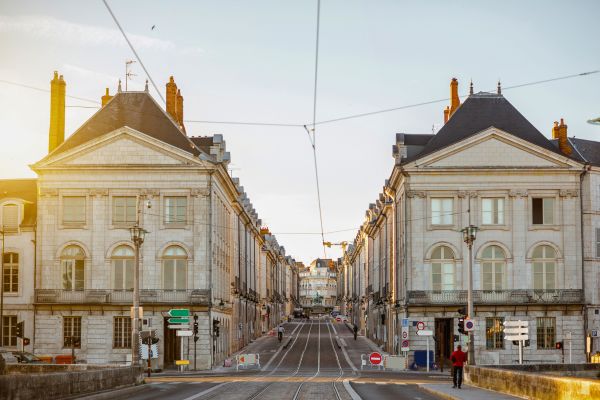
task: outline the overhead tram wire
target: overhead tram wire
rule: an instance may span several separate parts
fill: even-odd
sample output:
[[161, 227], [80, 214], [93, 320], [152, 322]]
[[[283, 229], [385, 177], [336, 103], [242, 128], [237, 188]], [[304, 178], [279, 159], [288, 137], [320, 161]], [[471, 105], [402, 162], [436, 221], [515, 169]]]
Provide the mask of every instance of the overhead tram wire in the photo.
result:
[[124, 31], [115, 15], [106, 0], [102, 0], [107, 9], [111, 15], [115, 23], [119, 29], [123, 36], [133, 53], [137, 60], [140, 64], [146, 75], [152, 84], [158, 95], [163, 102], [163, 103], [167, 103], [166, 102], [160, 90], [159, 90], [152, 77], [146, 68], [143, 62]]

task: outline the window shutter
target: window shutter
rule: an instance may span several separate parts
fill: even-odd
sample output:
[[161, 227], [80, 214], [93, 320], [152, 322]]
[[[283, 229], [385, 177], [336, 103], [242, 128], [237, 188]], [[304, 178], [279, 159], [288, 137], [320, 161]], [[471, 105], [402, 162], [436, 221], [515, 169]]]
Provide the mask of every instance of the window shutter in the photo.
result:
[[2, 216], [3, 230], [6, 232], [14, 232], [18, 231], [19, 224], [18, 217], [18, 206], [13, 204], [3, 205]]

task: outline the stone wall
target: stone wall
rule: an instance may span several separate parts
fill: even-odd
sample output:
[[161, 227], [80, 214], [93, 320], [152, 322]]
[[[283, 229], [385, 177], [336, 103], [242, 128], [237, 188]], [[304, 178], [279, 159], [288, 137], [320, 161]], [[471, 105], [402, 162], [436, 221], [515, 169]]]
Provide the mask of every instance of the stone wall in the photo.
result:
[[494, 368], [470, 366], [465, 367], [465, 382], [476, 386], [530, 399], [549, 400], [558, 400], [562, 399], [581, 400], [600, 398], [600, 383], [596, 380], [573, 378], [566, 379], [562, 377], [526, 372], [531, 370], [544, 371], [555, 371], [559, 366], [518, 366], [521, 368]]
[[142, 368], [108, 368], [90, 369], [82, 371], [75, 371], [47, 373], [13, 374], [0, 376], [0, 400], [9, 400], [59, 399], [127, 386], [141, 384], [143, 380]]

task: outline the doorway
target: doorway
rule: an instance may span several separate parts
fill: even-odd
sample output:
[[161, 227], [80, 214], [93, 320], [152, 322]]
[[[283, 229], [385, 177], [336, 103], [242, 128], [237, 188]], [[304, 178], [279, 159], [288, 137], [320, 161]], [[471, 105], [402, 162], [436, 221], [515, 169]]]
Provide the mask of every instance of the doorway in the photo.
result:
[[440, 369], [443, 373], [444, 366], [451, 367], [450, 358], [453, 349], [454, 339], [453, 318], [436, 318], [435, 321], [435, 332], [434, 332], [436, 340], [435, 347], [435, 353], [438, 360], [438, 364]]
[[168, 318], [165, 318], [164, 323], [164, 367], [166, 368], [175, 367], [175, 361], [179, 360], [181, 348], [181, 338], [176, 336], [177, 329], [168, 329]]

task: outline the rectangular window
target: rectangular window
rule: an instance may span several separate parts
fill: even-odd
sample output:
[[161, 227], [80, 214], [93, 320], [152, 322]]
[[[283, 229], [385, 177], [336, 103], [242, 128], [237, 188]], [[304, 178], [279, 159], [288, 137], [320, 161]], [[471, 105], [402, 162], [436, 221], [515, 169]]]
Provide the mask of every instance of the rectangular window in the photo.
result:
[[81, 317], [68, 316], [70, 317], [63, 317], [63, 347], [70, 348], [72, 347], [77, 348], [81, 348]]
[[503, 318], [486, 318], [486, 349], [491, 350], [504, 349], [503, 324]]
[[63, 204], [63, 224], [85, 224], [86, 220], [85, 212], [86, 210], [86, 198], [83, 196], [66, 196], [62, 198]]
[[18, 206], [14, 204], [7, 204], [2, 207], [2, 230], [6, 233], [17, 232], [19, 227], [18, 212]]
[[596, 228], [596, 257], [599, 258], [600, 258], [600, 228]]
[[136, 220], [137, 220], [136, 215], [137, 201], [136, 197], [131, 196], [127, 197], [113, 197], [113, 225], [130, 225], [135, 224]]
[[453, 198], [431, 198], [431, 225], [451, 225], [453, 222]]
[[482, 201], [482, 223], [485, 225], [497, 225], [504, 224], [504, 198], [483, 198]]
[[554, 224], [554, 220], [555, 198], [532, 198], [532, 223], [536, 225], [549, 225]]
[[3, 259], [3, 273], [4, 293], [18, 293], [19, 275], [19, 264], [18, 253], [5, 253]]
[[113, 348], [131, 348], [132, 331], [131, 318], [129, 317], [114, 317], [113, 336]]
[[2, 342], [2, 346], [11, 347], [17, 346], [16, 328], [17, 322], [17, 316], [3, 316], [3, 323]]
[[556, 319], [553, 317], [536, 317], [537, 327], [537, 349], [555, 349], [556, 331]]
[[181, 196], [175, 197], [165, 197], [165, 224], [187, 224], [187, 197]]

